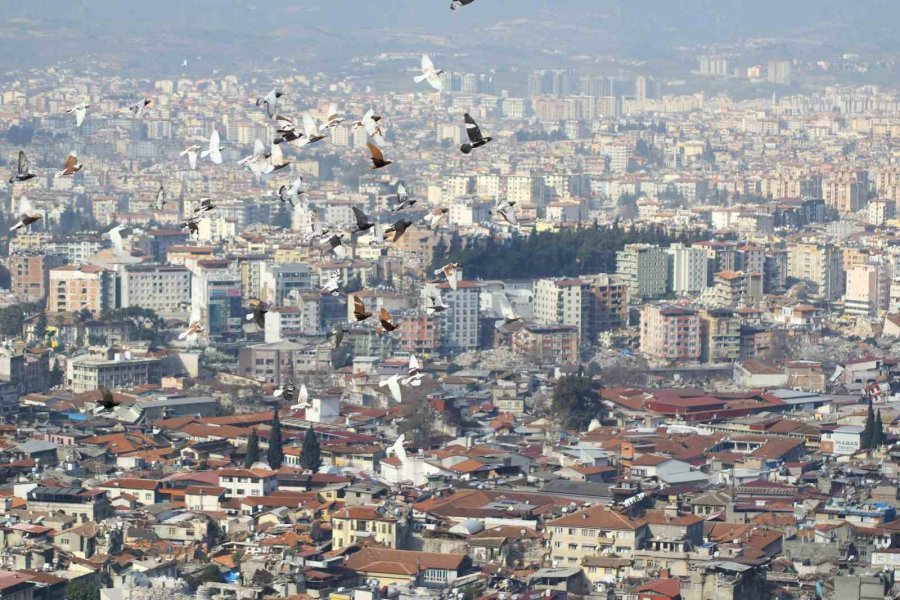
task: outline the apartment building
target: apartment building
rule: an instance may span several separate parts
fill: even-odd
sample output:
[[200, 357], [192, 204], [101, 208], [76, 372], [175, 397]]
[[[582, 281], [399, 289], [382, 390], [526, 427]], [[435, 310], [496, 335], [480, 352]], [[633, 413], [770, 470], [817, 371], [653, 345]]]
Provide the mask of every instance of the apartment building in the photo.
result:
[[258, 497], [269, 496], [278, 489], [277, 475], [275, 471], [263, 469], [222, 469], [217, 471], [219, 487], [224, 488], [226, 497], [233, 498]]
[[856, 315], [874, 317], [878, 312], [887, 310], [890, 305], [890, 294], [893, 269], [889, 263], [872, 263], [854, 266], [846, 271], [846, 290], [844, 298], [844, 309], [846, 313]]
[[725, 271], [715, 273], [713, 294], [715, 303], [719, 306], [728, 307], [737, 307], [757, 304], [761, 301], [763, 294], [762, 274], [739, 271]]
[[27, 493], [27, 506], [30, 511], [37, 513], [55, 514], [59, 513], [76, 518], [79, 523], [93, 522], [98, 523], [111, 516], [112, 512], [107, 492], [96, 489], [87, 489], [80, 487], [62, 487], [40, 486], [33, 489]]
[[66, 364], [66, 383], [74, 392], [78, 393], [97, 390], [103, 387], [110, 389], [119, 389], [160, 383], [162, 374], [161, 360], [156, 358], [132, 358], [125, 355], [108, 353], [103, 355], [85, 355], [68, 360]]
[[573, 325], [533, 325], [527, 324], [512, 335], [512, 349], [514, 353], [529, 359], [546, 364], [576, 364], [579, 359], [579, 337], [578, 328]]
[[795, 243], [788, 246], [788, 277], [805, 283], [810, 287], [810, 291], [813, 296], [824, 301], [833, 301], [839, 298], [843, 291], [843, 264], [842, 253], [840, 249], [830, 244]]
[[199, 261], [188, 267], [193, 272], [191, 298], [206, 308], [203, 312], [204, 324], [211, 338], [218, 339], [241, 336], [244, 322], [245, 312], [242, 307], [242, 283], [239, 269], [229, 260], [208, 259]]
[[688, 247], [680, 243], [674, 243], [668, 248], [669, 262], [669, 288], [675, 293], [681, 295], [691, 295], [700, 293], [708, 287], [708, 259], [706, 251], [700, 248]]
[[135, 306], [150, 309], [160, 313], [171, 313], [183, 310], [183, 304], [191, 301], [191, 272], [183, 266], [157, 265], [128, 265], [121, 276], [120, 295], [120, 305], [124, 308]]
[[729, 309], [709, 309], [701, 311], [699, 315], [700, 319], [701, 361], [705, 363], [713, 363], [730, 362], [740, 358], [741, 342], [741, 326], [740, 319]]
[[626, 284], [628, 288], [629, 297], [632, 302], [638, 302], [648, 299], [665, 296], [668, 285], [668, 253], [657, 246], [645, 244], [629, 244], [621, 251], [617, 252], [617, 274], [622, 282]]
[[28, 302], [41, 302], [47, 297], [49, 290], [49, 273], [50, 269], [64, 265], [66, 261], [64, 257], [58, 255], [42, 254], [29, 252], [11, 256], [7, 263], [11, 280], [11, 291], [16, 297]]
[[360, 541], [370, 540], [390, 548], [396, 548], [398, 543], [398, 520], [383, 507], [367, 506], [347, 506], [331, 514], [332, 532], [332, 545], [336, 548], [343, 548]]
[[579, 340], [586, 343], [592, 341], [594, 336], [592, 315], [593, 311], [594, 298], [591, 281], [586, 279], [541, 279], [536, 282], [534, 290], [534, 316], [537, 324], [546, 326], [557, 325], [569, 325], [575, 327]]
[[47, 312], [52, 313], [87, 310], [96, 316], [100, 315], [103, 311], [115, 308], [116, 296], [116, 278], [114, 272], [91, 265], [67, 265], [50, 269]]
[[593, 305], [593, 335], [623, 327], [628, 323], [628, 308], [629, 300], [628, 285], [604, 273], [592, 277], [591, 290]]
[[579, 567], [585, 557], [613, 554], [626, 557], [644, 546], [650, 534], [649, 528], [645, 522], [601, 505], [596, 505], [551, 521], [546, 525], [545, 534], [549, 535], [550, 559], [560, 567]]
[[459, 353], [477, 349], [479, 337], [479, 323], [480, 287], [477, 283], [469, 281], [458, 281], [456, 290], [451, 290], [448, 284], [439, 285], [443, 300], [451, 307], [442, 313], [443, 318], [441, 322], [441, 346], [442, 352], [451, 353]]
[[700, 359], [701, 354], [700, 331], [700, 318], [695, 310], [665, 305], [647, 304], [641, 309], [640, 350], [648, 359], [668, 362], [677, 361], [695, 361]]

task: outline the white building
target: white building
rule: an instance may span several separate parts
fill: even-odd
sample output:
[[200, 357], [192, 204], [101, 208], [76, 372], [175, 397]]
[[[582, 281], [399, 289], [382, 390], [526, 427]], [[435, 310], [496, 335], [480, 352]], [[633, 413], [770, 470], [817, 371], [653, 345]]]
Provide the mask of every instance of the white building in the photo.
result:
[[123, 308], [134, 306], [150, 309], [160, 313], [169, 313], [182, 311], [182, 303], [190, 302], [191, 296], [191, 273], [187, 268], [180, 266], [159, 265], [157, 266], [133, 265], [127, 267], [121, 277], [121, 291], [120, 303]]
[[674, 243], [668, 249], [670, 267], [669, 271], [670, 277], [670, 289], [677, 294], [683, 295], [698, 294], [704, 291], [708, 286], [708, 258], [705, 250], [698, 248], [691, 248], [679, 243]]
[[628, 286], [629, 296], [634, 301], [663, 296], [667, 293], [668, 269], [668, 254], [657, 246], [645, 244], [629, 244], [621, 251], [617, 252], [617, 273], [622, 281]]

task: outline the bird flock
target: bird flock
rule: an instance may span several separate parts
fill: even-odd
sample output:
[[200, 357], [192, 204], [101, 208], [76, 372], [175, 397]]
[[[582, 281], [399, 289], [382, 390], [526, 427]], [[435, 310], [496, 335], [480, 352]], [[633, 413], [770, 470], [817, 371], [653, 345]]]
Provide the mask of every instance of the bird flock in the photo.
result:
[[[239, 160], [236, 164], [247, 167], [257, 180], [283, 169], [290, 165], [282, 150], [284, 143], [298, 148], [322, 141], [330, 131], [345, 121], [336, 104], [330, 103], [323, 122], [319, 123], [308, 113], [303, 115], [298, 124], [278, 111], [280, 102], [285, 93], [275, 87], [254, 101], [273, 123], [276, 136], [269, 145], [256, 139], [251, 154]], [[390, 212], [399, 217], [386, 227], [356, 206], [352, 207], [354, 222], [349, 233], [351, 240], [364, 233], [371, 234], [371, 246], [398, 242], [414, 222], [402, 215], [418, 203], [403, 181], [397, 181]], [[307, 209], [311, 222], [304, 239], [324, 251], [331, 251], [339, 261], [346, 258], [347, 233], [322, 222], [304, 201], [304, 180], [297, 176], [290, 184], [280, 186], [275, 195], [280, 202]], [[365, 130], [372, 170], [383, 169], [395, 163], [383, 154], [384, 118], [370, 109], [360, 119], [350, 123], [350, 131]], [[435, 279], [423, 286], [421, 294], [426, 315], [436, 315], [450, 308], [441, 295], [440, 288], [443, 284], [456, 291], [459, 281], [461, 264], [452, 263], [434, 271]], [[215, 165], [222, 165], [224, 147], [217, 129], [213, 128], [205, 147], [195, 144], [184, 149], [179, 156], [185, 157], [191, 170], [196, 170], [203, 159]], [[375, 314], [359, 295], [354, 295], [353, 322], [360, 323], [374, 317], [378, 324], [376, 332], [389, 335], [401, 325], [383, 305]], [[405, 373], [394, 375], [380, 382], [397, 402], [402, 401], [402, 388], [420, 386], [423, 377], [422, 364], [412, 355]], [[177, 338], [190, 346], [197, 343], [204, 332], [202, 303], [196, 299], [192, 302], [187, 326]], [[181, 219], [180, 226], [193, 237], [199, 235], [200, 222], [217, 208], [211, 198], [201, 198], [192, 212]], [[483, 135], [476, 121], [466, 112], [463, 121], [468, 140], [459, 147], [460, 152], [467, 155], [492, 141], [491, 137]], [[424, 82], [438, 93], [443, 92], [442, 69], [437, 69], [427, 53], [421, 56], [421, 73], [413, 77], [416, 84]], [[290, 379], [274, 391], [276, 396], [289, 402], [300, 401], [291, 408], [306, 408], [309, 404], [309, 394], [304, 384], [298, 389]], [[10, 231], [25, 229], [42, 218], [23, 194], [17, 202], [18, 220]], [[260, 298], [251, 298], [246, 303], [246, 321], [264, 330], [269, 306]], [[8, 182], [14, 185], [35, 178], [25, 152], [21, 150]], [[332, 270], [320, 276], [321, 294], [338, 296], [341, 292], [340, 270]], [[427, 213], [423, 219], [429, 230], [435, 231], [448, 219], [449, 208], [437, 207]], [[514, 203], [503, 199], [490, 212], [513, 226], [517, 224]], [[62, 168], [54, 177], [70, 177], [84, 168], [74, 151], [68, 155]], [[503, 319], [497, 322], [498, 331], [518, 320], [507, 298], [501, 298], [499, 308]], [[123, 238], [126, 226], [118, 225], [105, 234], [116, 253], [124, 252]], [[90, 103], [78, 103], [64, 112], [74, 116], [76, 129], [81, 127], [88, 113]], [[146, 97], [126, 107], [134, 118], [139, 119], [149, 110], [152, 100]], [[339, 323], [330, 334], [335, 348], [339, 348], [349, 327]], [[161, 212], [169, 201], [164, 187], [160, 184], [154, 205]], [[471, 4], [476, 0], [451, 0], [451, 11]]]

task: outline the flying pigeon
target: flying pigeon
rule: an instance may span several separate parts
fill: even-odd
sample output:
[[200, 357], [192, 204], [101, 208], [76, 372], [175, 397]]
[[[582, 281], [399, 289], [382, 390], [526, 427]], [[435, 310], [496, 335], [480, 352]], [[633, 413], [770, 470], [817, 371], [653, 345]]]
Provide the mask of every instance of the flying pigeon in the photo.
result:
[[515, 313], [507, 296], [504, 292], [500, 292], [497, 297], [499, 305], [499, 312], [502, 319], [495, 322], [495, 328], [499, 331], [505, 333], [508, 331], [506, 327], [522, 319]]
[[295, 207], [300, 200], [300, 195], [304, 193], [301, 189], [303, 182], [302, 177], [298, 177], [292, 182], [290, 186], [285, 186], [283, 185], [279, 188], [278, 195], [281, 202], [286, 202], [290, 203], [291, 207]]
[[336, 103], [330, 103], [326, 117], [326, 121], [319, 126], [320, 133], [336, 127], [341, 124], [344, 120], [337, 111]]
[[220, 144], [220, 136], [217, 129], [213, 129], [209, 141], [208, 148], [201, 153], [201, 158], [209, 157], [214, 164], [222, 164], [222, 160], [221, 151], [225, 149]]
[[404, 464], [408, 459], [408, 456], [404, 447], [405, 439], [405, 434], [401, 434], [392, 445], [385, 449], [385, 455], [388, 457], [393, 454]]
[[415, 205], [417, 201], [415, 199], [411, 199], [408, 193], [405, 183], [402, 181], [398, 181], [397, 186], [397, 196], [396, 200], [397, 206], [391, 210], [394, 212], [409, 208]]
[[33, 208], [29, 200], [24, 195], [18, 200], [19, 221], [10, 228], [10, 232], [25, 228], [34, 223], [41, 220], [42, 216], [38, 213], [34, 212]]
[[182, 229], [187, 228], [189, 231], [189, 235], [192, 236], [199, 235], [199, 228], [198, 224], [201, 219], [201, 215], [195, 215], [188, 218], [181, 222], [180, 226]]
[[283, 384], [274, 390], [273, 396], [282, 398], [288, 402], [292, 402], [294, 399], [297, 392], [296, 387], [291, 379], [289, 379]]
[[189, 344], [197, 341], [200, 335], [204, 330], [201, 320], [202, 318], [202, 306], [198, 303], [193, 303], [188, 328], [179, 335], [179, 340], [187, 340]]
[[458, 282], [458, 270], [461, 265], [458, 263], [450, 263], [434, 271], [435, 276], [440, 277], [442, 274], [446, 279], [451, 289], [456, 291]]
[[263, 96], [256, 99], [256, 106], [265, 106], [266, 113], [269, 118], [274, 118], [277, 114], [277, 108], [278, 100], [285, 94], [277, 89], [273, 89]]
[[403, 235], [408, 228], [412, 225], [412, 221], [401, 219], [392, 225], [384, 231], [383, 238], [387, 242], [391, 234], [393, 234], [393, 238], [389, 241], [397, 242]]
[[363, 301], [359, 296], [354, 296], [354, 316], [357, 321], [363, 321], [367, 319], [372, 316], [372, 313], [367, 311], [365, 305]]
[[309, 210], [311, 231], [306, 237], [306, 241], [309, 242], [319, 239], [320, 243], [325, 243], [328, 239], [328, 235], [330, 232], [330, 228], [323, 225], [319, 218], [317, 213], [313, 210]]
[[118, 225], [110, 230], [107, 234], [114, 249], [117, 254], [120, 254], [124, 252], [123, 239], [121, 233], [125, 226], [126, 225]]
[[451, 0], [450, 9], [455, 10], [460, 7], [465, 6], [472, 4], [475, 0]]
[[443, 91], [443, 85], [440, 76], [444, 71], [442, 70], [435, 70], [433, 63], [427, 54], [423, 54], [421, 62], [421, 68], [422, 74], [415, 77], [414, 80], [417, 84], [423, 81], [427, 81], [436, 91], [441, 92]]
[[265, 173], [269, 174], [282, 169], [290, 165], [290, 161], [286, 160], [281, 149], [278, 145], [273, 143], [269, 153]]
[[355, 217], [356, 227], [354, 233], [364, 232], [371, 228], [375, 225], [363, 211], [354, 205], [351, 209]]
[[329, 249], [342, 261], [346, 256], [346, 251], [343, 245], [343, 234], [334, 234], [329, 237], [327, 237], [321, 245]]
[[155, 203], [155, 207], [157, 211], [162, 211], [167, 201], [166, 193], [164, 188], [161, 184], [157, 193]]
[[101, 410], [106, 411], [111, 411], [116, 407], [120, 405], [120, 403], [114, 400], [113, 394], [107, 388], [101, 387], [102, 396], [97, 402]]
[[369, 170], [376, 170], [387, 166], [393, 164], [393, 161], [384, 159], [383, 153], [378, 147], [371, 143], [366, 144], [370, 152], [373, 165]]
[[432, 230], [437, 229], [441, 222], [445, 220], [449, 211], [449, 208], [436, 208], [424, 216], [424, 219]]
[[151, 99], [147, 98], [143, 98], [142, 100], [129, 106], [129, 109], [135, 118], [139, 118], [143, 115], [144, 110], [152, 101]]
[[344, 334], [349, 332], [349, 329], [345, 329], [342, 324], [336, 324], [333, 329], [330, 335], [334, 335], [334, 344], [335, 350], [341, 346], [343, 340]]
[[83, 122], [87, 112], [87, 110], [90, 105], [86, 103], [81, 103], [72, 107], [65, 111], [68, 115], [74, 113], [76, 121], [76, 126], [80, 127]]
[[246, 320], [255, 322], [256, 326], [261, 329], [265, 327], [265, 316], [268, 312], [266, 304], [257, 298], [249, 299], [247, 308], [251, 311], [246, 316]]
[[379, 320], [382, 327], [385, 332], [390, 332], [396, 330], [398, 326], [394, 321], [393, 317], [389, 311], [386, 308], [382, 307], [379, 313]]
[[257, 139], [254, 144], [254, 149], [252, 154], [238, 161], [238, 164], [245, 165], [253, 172], [255, 176], [260, 177], [263, 175], [268, 156], [265, 146], [261, 140]]
[[464, 116], [466, 130], [470, 143], [461, 144], [460, 149], [464, 154], [468, 154], [474, 149], [483, 146], [492, 141], [492, 138], [483, 136], [479, 127], [472, 117], [467, 112]]
[[419, 362], [414, 355], [410, 355], [408, 372], [407, 373], [407, 377], [401, 380], [401, 383], [405, 386], [410, 386], [417, 387], [421, 385], [421, 381], [424, 377], [424, 374], [421, 369]]
[[31, 173], [28, 159], [24, 151], [20, 150], [18, 154], [18, 158], [16, 170], [11, 175], [9, 179], [10, 184], [27, 181], [35, 177], [35, 174]]
[[373, 110], [369, 109], [359, 121], [354, 122], [351, 126], [351, 131], [354, 131], [359, 128], [364, 128], [368, 136], [373, 137], [377, 136], [382, 137], [383, 133], [379, 124], [383, 117], [375, 115]]
[[195, 208], [193, 212], [197, 215], [201, 215], [207, 212], [210, 212], [217, 207], [212, 203], [212, 198], [205, 197], [200, 199], [199, 205]]
[[340, 271], [335, 270], [330, 272], [328, 278], [322, 286], [320, 291], [324, 294], [335, 296], [339, 295], [340, 285]]
[[316, 122], [310, 114], [304, 114], [303, 119], [303, 123], [304, 135], [301, 141], [301, 145], [311, 144], [319, 141], [325, 138], [325, 136], [320, 134]]
[[301, 386], [297, 394], [297, 398], [298, 402], [290, 407], [293, 410], [301, 410], [309, 408], [309, 393], [305, 384], [301, 384]]
[[514, 207], [516, 203], [515, 201], [504, 200], [488, 212], [492, 215], [498, 215], [511, 225], [517, 226], [518, 222]]
[[83, 166], [78, 161], [75, 153], [73, 150], [67, 157], [63, 170], [58, 172], [55, 176], [56, 177], [72, 176], [76, 172], [80, 171]]
[[426, 301], [426, 314], [431, 315], [442, 312], [448, 309], [449, 307], [443, 300], [439, 291], [435, 285], [426, 285], [423, 289], [423, 294]]
[[397, 403], [402, 403], [402, 393], [400, 384], [401, 378], [401, 374], [395, 374], [390, 377], [379, 382], [379, 387], [388, 387], [391, 395]]
[[191, 170], [196, 170], [198, 163], [198, 158], [201, 151], [201, 147], [197, 145], [192, 145], [180, 153], [180, 156], [187, 156]]

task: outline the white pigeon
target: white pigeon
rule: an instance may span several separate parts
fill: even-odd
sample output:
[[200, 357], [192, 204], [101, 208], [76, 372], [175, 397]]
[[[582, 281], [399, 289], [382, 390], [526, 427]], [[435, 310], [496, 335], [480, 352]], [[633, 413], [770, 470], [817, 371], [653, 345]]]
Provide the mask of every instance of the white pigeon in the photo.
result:
[[204, 329], [202, 325], [202, 308], [200, 304], [196, 302], [192, 304], [192, 310], [190, 315], [188, 328], [179, 335], [179, 340], [186, 340], [190, 344], [196, 343]]
[[440, 277], [445, 277], [451, 289], [456, 291], [459, 279], [459, 274], [458, 270], [461, 264], [457, 263], [450, 263], [434, 271], [435, 276]]
[[379, 387], [387, 387], [396, 402], [401, 403], [402, 401], [402, 394], [400, 382], [402, 378], [400, 374], [396, 374], [379, 382]]
[[261, 140], [257, 139], [254, 144], [254, 149], [252, 154], [238, 161], [238, 164], [246, 165], [257, 178], [261, 177], [265, 174], [268, 163], [268, 155], [264, 144]]
[[201, 153], [201, 158], [209, 157], [214, 164], [222, 164], [222, 158], [221, 151], [225, 149], [220, 144], [220, 136], [217, 129], [213, 129], [210, 138], [208, 148]]
[[332, 270], [321, 289], [322, 293], [334, 296], [339, 295], [340, 285], [340, 271], [336, 270]]
[[325, 122], [320, 125], [319, 128], [320, 132], [324, 132], [328, 130], [336, 127], [341, 124], [344, 120], [337, 111], [337, 107], [335, 103], [330, 103], [328, 109]]
[[23, 195], [18, 202], [19, 221], [10, 228], [10, 232], [27, 227], [42, 218], [40, 214], [35, 212], [29, 200]]
[[290, 186], [286, 186], [282, 185], [278, 191], [278, 195], [281, 201], [290, 203], [293, 208], [300, 202], [300, 197], [304, 192], [302, 189], [303, 181], [302, 177], [298, 177], [292, 182]]
[[256, 105], [259, 106], [264, 105], [265, 107], [266, 113], [269, 118], [274, 118], [277, 114], [277, 106], [279, 99], [283, 96], [283, 92], [273, 89], [263, 96], [259, 97], [256, 101]]
[[409, 459], [404, 447], [405, 439], [405, 434], [401, 434], [394, 443], [385, 450], [386, 456], [395, 455], [403, 464]]
[[407, 375], [407, 377], [400, 382], [405, 386], [417, 387], [421, 385], [421, 382], [424, 376], [421, 365], [415, 356], [411, 354], [409, 361], [409, 365]]
[[305, 384], [301, 384], [300, 388], [297, 394], [297, 398], [298, 402], [290, 407], [293, 410], [301, 410], [309, 408], [310, 404], [309, 399], [309, 393], [307, 388]]
[[198, 165], [198, 158], [201, 151], [201, 147], [197, 145], [192, 145], [180, 153], [180, 156], [187, 156], [191, 170], [196, 170]]
[[200, 199], [199, 205], [195, 208], [193, 212], [197, 215], [201, 215], [214, 209], [216, 207], [212, 202], [211, 198], [206, 197]]
[[522, 318], [515, 313], [505, 292], [498, 292], [495, 296], [498, 302], [498, 312], [501, 320], [495, 322], [495, 328], [502, 332], [506, 331], [505, 327], [518, 321]]
[[147, 98], [143, 98], [143, 99], [129, 106], [129, 109], [135, 118], [139, 118], [143, 115], [144, 110], [152, 101], [151, 99]]
[[124, 252], [123, 239], [121, 233], [125, 226], [126, 225], [118, 225], [110, 230], [107, 235], [114, 249], [116, 254], [120, 254]]
[[76, 126], [80, 127], [84, 121], [87, 111], [87, 110], [90, 105], [86, 103], [81, 103], [72, 107], [65, 111], [68, 115], [74, 113], [76, 121]]
[[513, 201], [503, 200], [490, 211], [491, 216], [501, 216], [509, 225], [517, 226], [518, 222], [514, 207], [516, 203]]
[[440, 76], [444, 71], [442, 70], [436, 70], [433, 63], [427, 54], [423, 54], [421, 62], [421, 66], [422, 74], [415, 77], [414, 79], [416, 83], [420, 83], [422, 81], [427, 81], [436, 91], [441, 92], [443, 91], [443, 85]]
[[425, 223], [428, 223], [430, 229], [435, 230], [447, 217], [449, 209], [445, 208], [436, 208], [424, 216]]
[[325, 136], [320, 134], [318, 126], [312, 116], [308, 114], [303, 114], [303, 122], [304, 136], [301, 141], [301, 145], [311, 144], [319, 141], [325, 138]]
[[160, 184], [157, 194], [155, 202], [155, 207], [157, 211], [162, 211], [167, 202], [166, 193], [164, 187]]
[[437, 287], [433, 285], [426, 285], [423, 289], [423, 295], [426, 301], [426, 314], [431, 315], [442, 312], [448, 309], [449, 307], [444, 301]]
[[280, 146], [274, 143], [273, 143], [269, 152], [265, 169], [265, 173], [269, 174], [284, 168], [288, 166], [291, 162], [286, 160]]
[[364, 128], [369, 137], [382, 137], [383, 133], [379, 124], [382, 118], [382, 117], [374, 115], [374, 110], [370, 109], [364, 115], [361, 120], [354, 122], [351, 126], [351, 131], [354, 131], [359, 128]]

